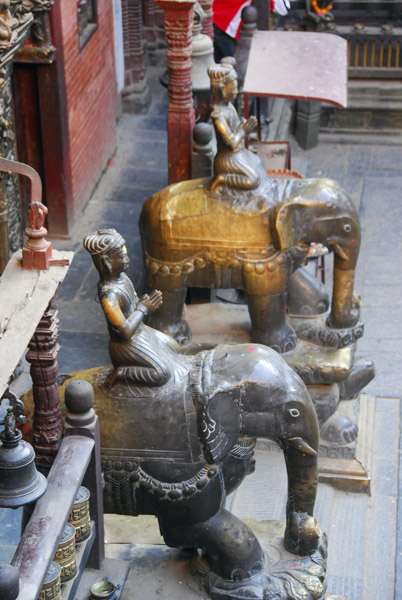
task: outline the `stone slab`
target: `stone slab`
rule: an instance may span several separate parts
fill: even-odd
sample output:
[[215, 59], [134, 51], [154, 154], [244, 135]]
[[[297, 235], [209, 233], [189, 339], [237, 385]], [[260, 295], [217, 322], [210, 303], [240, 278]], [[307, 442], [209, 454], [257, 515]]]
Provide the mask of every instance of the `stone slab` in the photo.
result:
[[[250, 319], [247, 306], [216, 302], [212, 303], [188, 305], [186, 317], [191, 328], [193, 336], [188, 350], [192, 352], [204, 347], [212, 347], [218, 344], [227, 343], [250, 343]], [[350, 346], [339, 350], [320, 347], [299, 339], [296, 348], [291, 352], [284, 354], [283, 357], [290, 366], [298, 366], [302, 364], [314, 368], [328, 368], [335, 367], [344, 371], [350, 368], [352, 363], [352, 351]]]
[[96, 367], [103, 365], [110, 364], [110, 359], [108, 351], [109, 337], [108, 333], [103, 328], [103, 324], [101, 321], [100, 326], [102, 333], [93, 333], [79, 332], [75, 331], [71, 332], [61, 330], [59, 334], [60, 351], [58, 357], [59, 373], [68, 373], [82, 369]]
[[121, 559], [117, 559], [105, 558], [103, 562], [100, 570], [89, 569], [85, 569], [82, 576], [77, 590], [74, 595], [74, 599], [68, 599], [71, 600], [90, 600], [92, 597], [90, 593], [91, 586], [95, 583], [104, 580], [110, 581], [117, 587], [113, 596], [113, 600], [119, 600], [123, 598], [122, 594], [129, 571], [130, 566], [129, 562]]
[[360, 344], [356, 353], [356, 359], [362, 358], [367, 359], [375, 358], [375, 364], [376, 376], [368, 385], [365, 389], [365, 392], [375, 395], [394, 396], [401, 392], [401, 379], [400, 374], [402, 371], [402, 357], [400, 354], [401, 340], [383, 340], [375, 338], [363, 338], [359, 340]]
[[[130, 562], [130, 571], [120, 600], [138, 600], [143, 597], [158, 598], [162, 600], [206, 600], [210, 597], [202, 590], [190, 572], [191, 555], [181, 551], [168, 548], [163, 545], [149, 545], [136, 542], [129, 544], [111, 544], [106, 547], [107, 556]], [[278, 547], [283, 551], [285, 559], [294, 560], [294, 556], [282, 550], [281, 540], [283, 537], [285, 525], [284, 521], [273, 520], [273, 521], [250, 519], [243, 519], [257, 536], [264, 551], [270, 555], [274, 561], [278, 559]], [[275, 540], [271, 545], [270, 540]]]
[[151, 141], [143, 140], [141, 144], [136, 144], [127, 159], [130, 164], [135, 165], [141, 164], [146, 165], [147, 169], [154, 169], [155, 171], [162, 170], [167, 170], [168, 166], [167, 140], [159, 140], [161, 139]]
[[79, 302], [75, 301], [66, 301], [59, 300], [58, 305], [60, 317], [60, 326], [64, 331], [72, 332], [101, 333], [102, 331], [107, 334], [106, 323], [100, 303], [95, 301], [96, 287], [93, 290], [93, 298], [89, 300]]
[[163, 545], [164, 541], [160, 533], [158, 521], [156, 517], [152, 515], [142, 515], [135, 517], [123, 515], [104, 514], [105, 544], [128, 544], [133, 543], [138, 544]]
[[373, 170], [384, 171], [388, 173], [391, 171], [395, 171], [400, 173], [402, 169], [402, 147], [396, 148], [386, 148], [379, 146], [373, 148]]
[[126, 167], [121, 170], [121, 180], [126, 186], [134, 185], [151, 190], [151, 193], [158, 191], [168, 185], [168, 174], [167, 170], [160, 170], [162, 169], [154, 170], [151, 169]]
[[[133, 183], [129, 186], [125, 181], [121, 181], [113, 190], [108, 197], [108, 203], [130, 204], [138, 204], [142, 205], [150, 194], [149, 188], [141, 186], [141, 182]], [[124, 211], [123, 207], [116, 208], [121, 216], [122, 222], [124, 219]]]

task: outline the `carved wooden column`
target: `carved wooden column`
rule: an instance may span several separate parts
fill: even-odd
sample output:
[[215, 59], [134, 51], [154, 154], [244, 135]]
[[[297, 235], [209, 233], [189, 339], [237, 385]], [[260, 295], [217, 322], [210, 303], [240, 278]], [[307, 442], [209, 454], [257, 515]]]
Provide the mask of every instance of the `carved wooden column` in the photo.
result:
[[213, 26], [213, 22], [212, 15], [213, 17], [212, 4], [212, 0], [198, 0], [205, 14], [206, 18], [203, 24], [202, 33], [209, 36], [212, 40], [214, 39]]
[[36, 463], [38, 468], [42, 473], [47, 474], [56, 455], [61, 442], [63, 428], [59, 403], [58, 384], [57, 386], [58, 369], [57, 356], [59, 351], [58, 336], [58, 311], [54, 295], [42, 317], [29, 344], [29, 350], [25, 358], [31, 365], [30, 371], [33, 383], [33, 392], [35, 407], [32, 441], [36, 454]]
[[125, 86], [123, 90], [123, 99], [125, 103], [126, 110], [131, 108], [135, 112], [147, 112], [149, 106], [150, 94], [148, 84], [146, 78], [146, 72], [144, 52], [143, 27], [142, 0], [122, 0], [123, 35], [124, 55], [125, 81]]
[[170, 78], [169, 84], [168, 131], [169, 184], [174, 183], [191, 178], [191, 165], [192, 131], [195, 124], [195, 116], [192, 93], [191, 70], [191, 49], [194, 0], [155, 0], [157, 5], [164, 9], [165, 27], [168, 45], [168, 62]]

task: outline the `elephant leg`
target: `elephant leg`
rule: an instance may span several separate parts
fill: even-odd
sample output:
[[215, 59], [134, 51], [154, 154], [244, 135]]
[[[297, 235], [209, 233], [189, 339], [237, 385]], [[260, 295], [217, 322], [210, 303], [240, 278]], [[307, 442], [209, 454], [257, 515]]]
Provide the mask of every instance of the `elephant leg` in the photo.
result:
[[286, 527], [284, 541], [285, 548], [292, 553], [304, 556], [313, 553], [317, 548], [321, 532], [319, 525], [313, 515], [318, 479], [317, 454], [304, 453], [302, 448], [293, 447], [285, 442], [284, 450], [288, 479], [288, 499], [286, 511]]
[[318, 483], [318, 459], [319, 431], [318, 422], [314, 406], [309, 396], [306, 392], [304, 397], [300, 396], [298, 401], [286, 402], [283, 406], [283, 432], [280, 438], [284, 453], [288, 480], [288, 498], [286, 512], [286, 526], [284, 544], [287, 550], [298, 555], [310, 555], [317, 549], [322, 531], [313, 515]]
[[247, 525], [224, 508], [220, 508], [216, 514], [206, 521], [185, 527], [180, 527], [177, 522], [173, 523], [160, 522], [161, 530], [166, 543], [171, 546], [182, 548], [199, 548], [204, 551], [210, 569], [227, 581], [240, 581], [245, 580], [262, 571], [264, 566], [264, 555], [261, 547], [255, 535]]
[[[260, 399], [256, 405], [249, 405], [254, 409], [242, 414], [243, 432], [249, 436], [265, 437], [278, 441], [283, 449], [288, 479], [288, 498], [286, 514], [286, 527], [284, 543], [287, 550], [297, 555], [310, 555], [318, 548], [321, 530], [313, 515], [318, 482], [318, 456], [319, 436], [318, 421], [313, 404], [304, 386], [299, 378], [295, 376], [285, 383], [282, 392], [288, 399], [279, 404], [271, 405], [273, 396], [268, 396], [266, 408]], [[289, 389], [293, 390], [289, 398]]]
[[147, 318], [147, 322], [150, 326], [166, 333], [175, 339], [179, 344], [184, 345], [191, 339], [191, 331], [187, 322], [183, 317], [184, 304], [187, 291], [186, 286], [176, 290], [164, 290], [163, 285], [156, 286], [163, 292], [163, 303], [161, 307]]
[[313, 403], [315, 407], [320, 427], [320, 434], [321, 440], [325, 440], [334, 444], [341, 445], [349, 443], [355, 440], [358, 434], [358, 428], [355, 422], [348, 417], [337, 410], [339, 405], [340, 397], [340, 384], [333, 384], [331, 385], [311, 385], [307, 386]]
[[305, 268], [299, 268], [290, 278], [288, 292], [288, 307], [289, 313], [293, 315], [310, 316], [324, 313], [330, 308], [330, 297], [325, 285], [321, 282]]
[[280, 293], [271, 295], [265, 294], [253, 294], [247, 293], [248, 306], [251, 322], [251, 338], [253, 342], [263, 344], [271, 347], [278, 352], [282, 353], [290, 351], [294, 349], [297, 342], [297, 338], [293, 328], [288, 322], [286, 317], [287, 297], [287, 293]]
[[313, 385], [306, 385], [316, 411], [320, 429], [336, 411], [339, 405], [340, 398], [339, 395], [339, 388], [338, 384], [334, 384], [330, 385], [326, 384], [311, 384]]

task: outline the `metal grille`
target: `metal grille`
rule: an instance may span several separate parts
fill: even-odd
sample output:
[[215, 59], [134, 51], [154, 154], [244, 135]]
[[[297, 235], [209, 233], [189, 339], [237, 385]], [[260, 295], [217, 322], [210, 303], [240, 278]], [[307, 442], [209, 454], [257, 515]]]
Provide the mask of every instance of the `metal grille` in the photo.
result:
[[401, 54], [402, 28], [393, 28], [389, 30], [373, 27], [366, 27], [360, 30], [355, 27], [338, 27], [336, 32], [347, 40], [348, 44], [348, 56], [349, 76], [354, 77], [369, 78], [373, 77], [378, 78], [392, 78], [401, 77], [402, 73], [402, 58]]

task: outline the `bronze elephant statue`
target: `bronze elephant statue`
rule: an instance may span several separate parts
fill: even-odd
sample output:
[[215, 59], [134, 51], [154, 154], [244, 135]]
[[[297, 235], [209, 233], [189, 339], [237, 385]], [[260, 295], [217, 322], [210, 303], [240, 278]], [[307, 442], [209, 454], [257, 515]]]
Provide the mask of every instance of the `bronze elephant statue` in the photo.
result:
[[[228, 597], [250, 597], [253, 582], [264, 589], [281, 589], [283, 574], [268, 573], [260, 543], [249, 527], [223, 507], [225, 499], [253, 469], [253, 450], [256, 436], [277, 441], [283, 449], [288, 476], [288, 498], [286, 514], [285, 548], [298, 555], [312, 555], [307, 561], [325, 561], [324, 536], [313, 516], [317, 485], [318, 426], [315, 411], [305, 386], [298, 376], [274, 350], [258, 344], [220, 345], [192, 356], [181, 355], [180, 363], [168, 382], [158, 387], [137, 386], [128, 381], [121, 380], [108, 389], [111, 366], [77, 373], [65, 380], [69, 386], [74, 379], [87, 379], [95, 388], [95, 408], [100, 420], [103, 467], [105, 483], [105, 511], [133, 515], [156, 514], [166, 544], [176, 548], [202, 549], [214, 577], [214, 590], [209, 590], [212, 596], [224, 588]], [[312, 580], [305, 562], [300, 558], [300, 578], [305, 594], [300, 598], [320, 598], [307, 591]], [[313, 580], [323, 590], [323, 572]], [[284, 593], [277, 598], [289, 598]]]
[[251, 338], [253, 342], [265, 344], [280, 352], [291, 351], [296, 345], [296, 334], [287, 319], [287, 306], [292, 300], [288, 292], [293, 285], [293, 296], [297, 296], [298, 290], [296, 270], [305, 262], [311, 242], [321, 243], [335, 253], [331, 310], [326, 322], [327, 332], [320, 332], [319, 340], [345, 338], [349, 344], [362, 335], [363, 329], [359, 320], [359, 309], [353, 295], [354, 278], [360, 245], [360, 224], [358, 214], [350, 198], [336, 182], [328, 179], [273, 179], [261, 173], [261, 183], [258, 190], [230, 193], [224, 187], [221, 191], [211, 190], [211, 180], [191, 180], [172, 185], [153, 195], [144, 204], [140, 218], [140, 228], [149, 287], [163, 290], [164, 304], [148, 321], [152, 326], [169, 333], [179, 341], [187, 341], [191, 334], [187, 323], [183, 318], [183, 307], [188, 287], [227, 288], [243, 289], [246, 295], [251, 322]]

